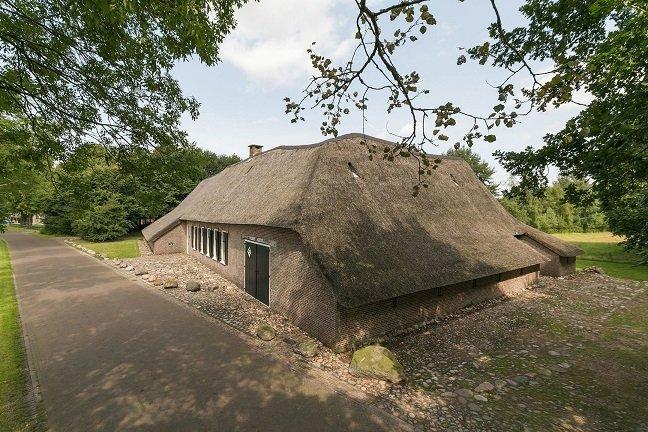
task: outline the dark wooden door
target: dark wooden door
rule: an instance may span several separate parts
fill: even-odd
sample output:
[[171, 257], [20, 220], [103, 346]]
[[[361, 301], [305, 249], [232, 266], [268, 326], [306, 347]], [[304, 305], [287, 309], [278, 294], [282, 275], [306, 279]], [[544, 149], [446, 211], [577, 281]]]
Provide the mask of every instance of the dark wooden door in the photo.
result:
[[245, 242], [245, 291], [269, 306], [269, 247], [261, 245], [255, 243]]
[[261, 245], [257, 245], [257, 277], [256, 279], [257, 283], [256, 298], [265, 304], [269, 306], [269, 248]]

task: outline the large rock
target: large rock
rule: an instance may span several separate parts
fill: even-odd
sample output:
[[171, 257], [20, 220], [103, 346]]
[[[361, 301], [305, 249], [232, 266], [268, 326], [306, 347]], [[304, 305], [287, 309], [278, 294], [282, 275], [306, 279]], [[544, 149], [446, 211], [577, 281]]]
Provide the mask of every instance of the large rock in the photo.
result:
[[397, 383], [404, 379], [404, 369], [393, 354], [387, 348], [377, 345], [370, 345], [354, 352], [349, 368], [349, 372], [354, 376], [378, 379]]
[[136, 276], [140, 276], [148, 274], [148, 271], [142, 268], [137, 268], [134, 273]]
[[256, 333], [259, 338], [265, 341], [269, 341], [275, 338], [276, 336], [276, 331], [272, 326], [268, 325], [262, 325], [257, 328], [257, 332]]
[[495, 386], [489, 382], [485, 381], [478, 385], [474, 390], [476, 393], [489, 392], [493, 390], [494, 390]]
[[167, 279], [164, 281], [163, 288], [166, 289], [173, 289], [178, 287], [178, 283], [176, 280], [172, 279]]
[[590, 266], [583, 269], [583, 272], [595, 273], [603, 275], [605, 275], [605, 270], [604, 272], [603, 268], [596, 266]]
[[186, 284], [186, 290], [192, 292], [196, 292], [200, 290], [201, 288], [201, 286], [199, 282], [195, 281], [188, 281]]
[[310, 341], [305, 341], [298, 344], [293, 347], [293, 351], [298, 354], [304, 357], [311, 358], [317, 355], [319, 348], [316, 342], [308, 340]]

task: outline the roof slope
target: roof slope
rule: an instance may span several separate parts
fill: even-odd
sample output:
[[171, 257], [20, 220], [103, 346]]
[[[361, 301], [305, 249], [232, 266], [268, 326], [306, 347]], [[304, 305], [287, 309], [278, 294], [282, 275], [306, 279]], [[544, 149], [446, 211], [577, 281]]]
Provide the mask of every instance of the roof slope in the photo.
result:
[[147, 241], [153, 241], [183, 219], [219, 223], [264, 225], [292, 229], [300, 235], [331, 284], [340, 304], [352, 307], [436, 287], [443, 286], [541, 263], [546, 259], [514, 236], [523, 233], [564, 256], [575, 256], [580, 250], [549, 235], [529, 227], [514, 219], [478, 180], [468, 164], [459, 158], [446, 157], [428, 180], [429, 186], [416, 197], [412, 197], [412, 185], [416, 183], [417, 163], [413, 158], [399, 158], [393, 162], [369, 160], [365, 142], [382, 147], [391, 143], [354, 133], [311, 146], [279, 147], [231, 166], [217, 175], [203, 181], [178, 207], [142, 231]]

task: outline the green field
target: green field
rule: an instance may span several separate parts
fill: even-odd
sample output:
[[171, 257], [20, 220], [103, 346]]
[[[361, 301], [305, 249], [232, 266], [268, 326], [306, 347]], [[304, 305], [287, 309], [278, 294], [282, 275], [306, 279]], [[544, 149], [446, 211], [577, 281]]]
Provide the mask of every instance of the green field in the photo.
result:
[[21, 332], [17, 300], [15, 294], [9, 252], [5, 242], [0, 239], [0, 372], [0, 431], [29, 431], [34, 430], [34, 425], [30, 416], [26, 401], [27, 389], [27, 370], [25, 364], [25, 356]]
[[80, 239], [74, 240], [79, 244], [109, 258], [134, 258], [140, 256], [139, 248], [137, 242], [142, 237], [138, 234], [136, 234], [113, 241], [101, 242], [91, 242]]
[[619, 243], [624, 240], [607, 232], [599, 232], [595, 233], [557, 233], [553, 235], [561, 239], [577, 245], [585, 252], [578, 257], [576, 263], [577, 269], [581, 269], [592, 266], [596, 266], [601, 268], [609, 275], [615, 277], [637, 280], [648, 280], [648, 265], [637, 265], [637, 256], [624, 250]]

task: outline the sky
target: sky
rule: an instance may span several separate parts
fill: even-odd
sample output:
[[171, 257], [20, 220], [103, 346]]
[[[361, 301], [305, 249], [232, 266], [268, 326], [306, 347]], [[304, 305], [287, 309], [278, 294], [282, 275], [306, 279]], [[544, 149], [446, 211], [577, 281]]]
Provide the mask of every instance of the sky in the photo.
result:
[[[299, 145], [319, 142], [324, 139], [319, 128], [323, 119], [319, 111], [307, 112], [306, 121], [293, 124], [285, 113], [284, 97], [299, 98], [312, 73], [307, 50], [313, 41], [317, 41], [316, 50], [341, 63], [347, 61], [354, 46], [355, 7], [353, 0], [263, 0], [245, 5], [236, 15], [238, 26], [226, 39], [220, 49], [221, 62], [211, 68], [195, 60], [178, 63], [172, 72], [178, 80], [185, 95], [193, 96], [201, 103], [200, 116], [195, 122], [186, 116], [181, 125], [199, 147], [219, 153], [247, 156], [249, 144], [263, 145], [265, 150], [281, 145]], [[401, 71], [415, 70], [421, 75], [423, 86], [431, 91], [421, 103], [432, 107], [452, 101], [466, 111], [480, 114], [489, 113], [492, 106], [497, 104], [497, 92], [489, 85], [501, 82], [505, 72], [471, 61], [458, 67], [456, 60], [461, 53], [458, 47], [470, 47], [487, 41], [487, 26], [494, 16], [486, 0], [448, 1], [430, 3], [430, 11], [439, 23], [399, 53], [395, 59]], [[510, 177], [491, 155], [494, 150], [520, 150], [528, 146], [540, 147], [544, 135], [561, 129], [565, 122], [578, 112], [578, 106], [572, 105], [525, 117], [513, 129], [501, 128], [496, 131], [497, 141], [493, 143], [480, 142], [472, 148], [496, 168], [495, 180], [504, 185]], [[411, 122], [404, 111], [386, 115], [386, 95], [372, 95], [367, 113], [366, 134], [390, 140], [390, 132], [403, 133], [411, 128]], [[523, 18], [517, 10], [521, 2], [517, 0], [500, 1], [500, 10], [505, 28], [523, 24]], [[343, 120], [339, 133], [362, 132], [362, 122], [360, 114], [353, 114]], [[430, 153], [444, 153], [460, 136], [458, 128], [449, 141], [425, 148]], [[370, 0], [369, 4], [374, 7], [389, 3], [389, 0]], [[516, 85], [525, 84], [526, 76], [515, 80]]]

